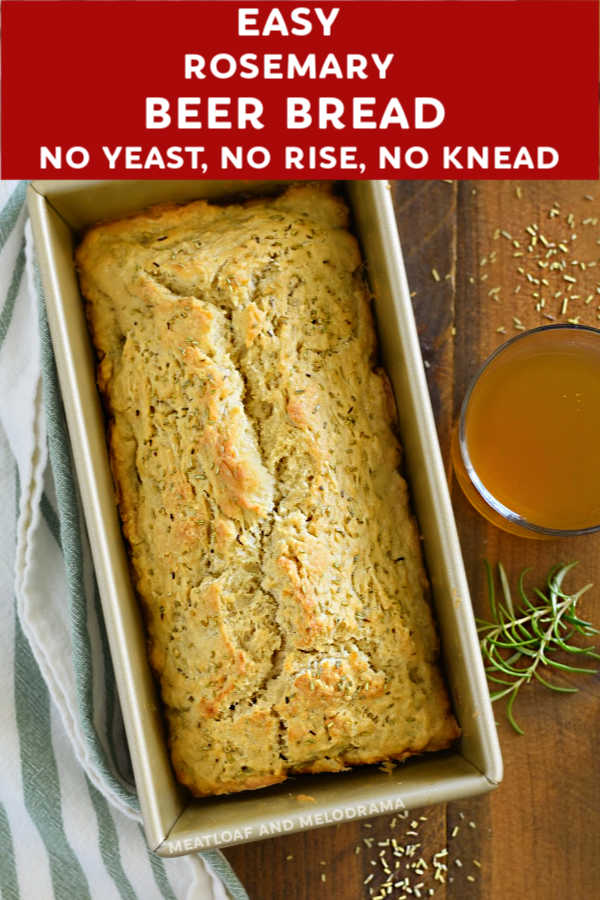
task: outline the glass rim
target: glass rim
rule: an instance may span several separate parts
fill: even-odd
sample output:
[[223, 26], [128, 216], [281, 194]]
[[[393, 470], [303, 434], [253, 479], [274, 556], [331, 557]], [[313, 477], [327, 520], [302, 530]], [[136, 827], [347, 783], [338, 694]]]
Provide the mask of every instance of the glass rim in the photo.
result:
[[517, 342], [537, 333], [555, 330], [585, 331], [600, 336], [600, 329], [592, 326], [573, 323], [556, 323], [537, 327], [519, 333], [503, 343], [493, 351], [481, 365], [471, 380], [460, 410], [458, 433], [458, 440], [462, 462], [473, 487], [489, 507], [509, 522], [537, 534], [560, 537], [580, 536], [600, 531], [600, 524], [578, 529], [557, 529], [535, 524], [508, 507], [500, 501], [488, 490], [479, 477], [469, 455], [466, 437], [466, 418], [471, 397], [476, 386], [485, 371], [504, 351]]

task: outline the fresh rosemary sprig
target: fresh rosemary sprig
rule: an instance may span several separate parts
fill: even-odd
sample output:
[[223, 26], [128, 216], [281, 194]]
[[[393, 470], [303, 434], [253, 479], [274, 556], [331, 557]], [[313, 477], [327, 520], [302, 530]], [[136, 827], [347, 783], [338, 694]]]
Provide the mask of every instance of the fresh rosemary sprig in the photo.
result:
[[554, 684], [546, 679], [551, 668], [564, 672], [593, 674], [598, 670], [569, 664], [556, 658], [558, 652], [598, 660], [600, 656], [592, 646], [582, 647], [571, 644], [571, 639], [577, 635], [588, 637], [600, 634], [599, 630], [577, 616], [576, 607], [579, 598], [593, 586], [588, 584], [574, 593], [566, 593], [563, 589], [563, 580], [577, 562], [555, 567], [548, 572], [546, 592], [535, 588], [533, 600], [525, 592], [524, 580], [529, 568], [522, 571], [518, 583], [519, 604], [514, 603], [504, 567], [499, 563], [497, 568], [502, 592], [502, 600], [496, 599], [493, 573], [490, 564], [485, 560], [491, 621], [476, 619], [488, 680], [502, 687], [491, 693], [492, 703], [507, 697], [506, 712], [508, 720], [518, 734], [524, 733], [514, 718], [513, 706], [519, 690], [534, 678], [546, 687], [558, 692], [573, 693], [579, 689]]

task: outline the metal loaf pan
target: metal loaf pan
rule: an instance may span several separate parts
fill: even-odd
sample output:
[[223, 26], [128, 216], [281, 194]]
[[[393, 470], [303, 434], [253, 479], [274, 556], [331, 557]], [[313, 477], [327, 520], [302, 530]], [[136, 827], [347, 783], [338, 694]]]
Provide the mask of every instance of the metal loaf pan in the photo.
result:
[[344, 183], [375, 297], [375, 310], [383, 360], [395, 391], [409, 484], [422, 535], [450, 691], [463, 734], [455, 750], [414, 758], [387, 773], [372, 765], [343, 774], [295, 777], [276, 787], [227, 797], [194, 800], [176, 783], [170, 764], [156, 687], [147, 662], [144, 631], [136, 597], [132, 589], [108, 463], [103, 416], [95, 382], [94, 361], [73, 262], [73, 249], [82, 228], [99, 220], [118, 217], [156, 202], [225, 197], [242, 192], [271, 193], [283, 185], [272, 182], [143, 181], [69, 182], [32, 182], [28, 200], [46, 297], [49, 320], [77, 473], [148, 842], [162, 856], [172, 856], [373, 815], [476, 795], [495, 787], [502, 778], [502, 763], [448, 489], [429, 399], [388, 182], [368, 181]]

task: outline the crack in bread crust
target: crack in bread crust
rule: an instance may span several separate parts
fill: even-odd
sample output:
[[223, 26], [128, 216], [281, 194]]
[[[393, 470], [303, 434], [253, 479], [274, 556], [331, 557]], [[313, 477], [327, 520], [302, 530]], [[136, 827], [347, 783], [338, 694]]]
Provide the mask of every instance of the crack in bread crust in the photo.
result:
[[411, 516], [395, 433], [393, 400], [384, 373], [376, 369], [376, 346], [369, 294], [356, 241], [347, 230], [348, 210], [328, 187], [296, 186], [277, 198], [223, 207], [200, 202], [157, 209], [90, 230], [77, 252], [77, 264], [98, 360], [98, 381], [110, 420], [110, 452], [121, 517], [137, 588], [145, 611], [151, 663], [159, 678], [169, 725], [172, 760], [179, 779], [198, 795], [231, 792], [274, 784], [294, 772], [339, 771], [351, 765], [387, 760], [446, 746], [459, 734], [437, 663], [437, 638], [429, 606], [417, 530]]

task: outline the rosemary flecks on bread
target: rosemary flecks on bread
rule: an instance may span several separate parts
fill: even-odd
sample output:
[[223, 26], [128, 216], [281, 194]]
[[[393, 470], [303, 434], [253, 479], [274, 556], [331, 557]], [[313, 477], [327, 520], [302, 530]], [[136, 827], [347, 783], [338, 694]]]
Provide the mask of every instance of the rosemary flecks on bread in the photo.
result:
[[429, 607], [417, 531], [410, 514], [394, 420], [394, 400], [384, 374], [376, 368], [376, 345], [369, 295], [344, 202], [325, 186], [292, 187], [280, 197], [222, 206], [199, 201], [183, 206], [156, 207], [130, 218], [91, 229], [76, 256], [98, 360], [98, 381], [109, 419], [109, 446], [123, 528], [147, 624], [151, 663], [158, 676], [169, 725], [172, 760], [179, 779], [198, 795], [232, 792], [277, 783], [290, 773], [334, 771], [447, 746], [458, 734], [437, 662], [437, 639]]

